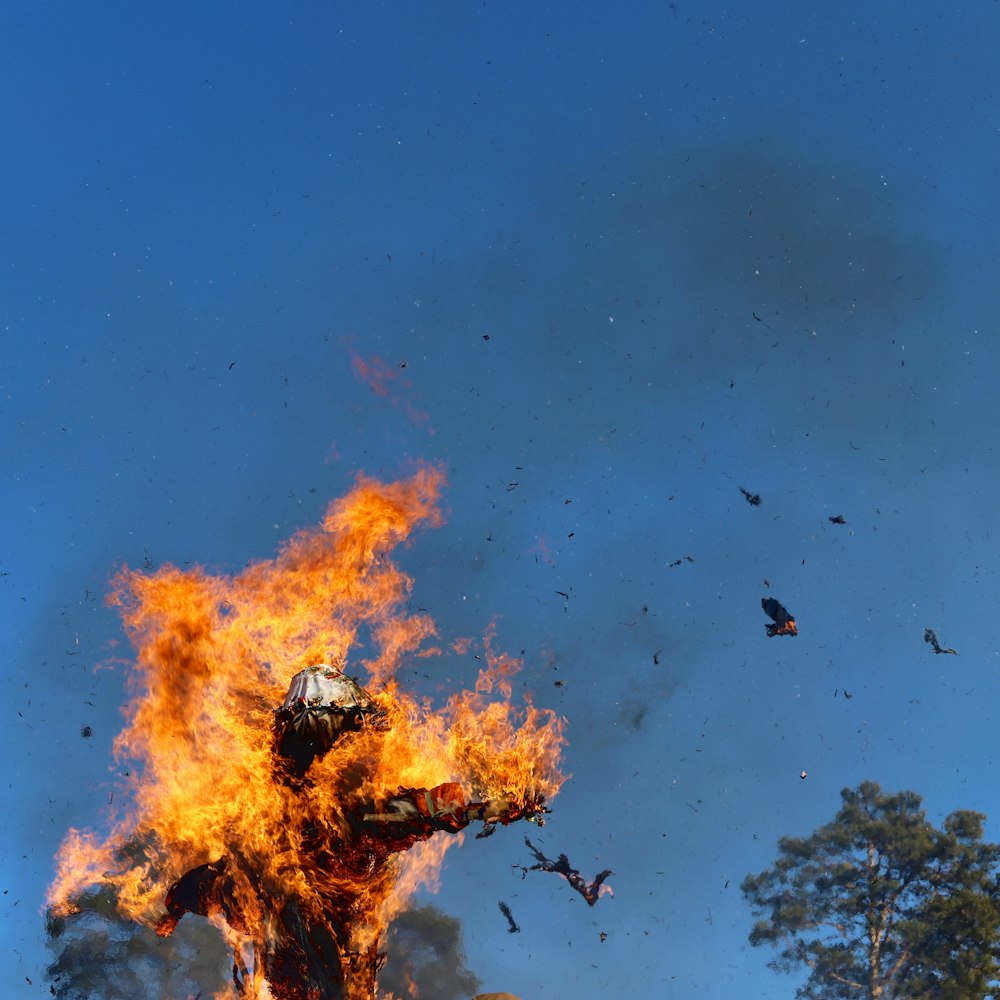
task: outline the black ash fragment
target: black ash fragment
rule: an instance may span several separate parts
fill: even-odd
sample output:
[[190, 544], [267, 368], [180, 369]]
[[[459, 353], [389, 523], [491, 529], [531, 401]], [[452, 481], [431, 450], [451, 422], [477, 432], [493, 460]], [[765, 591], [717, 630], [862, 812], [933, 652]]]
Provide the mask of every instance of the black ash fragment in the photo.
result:
[[507, 920], [509, 925], [508, 930], [509, 933], [516, 933], [520, 932], [520, 928], [514, 919], [508, 905], [503, 901], [498, 901], [498, 906], [501, 912]]
[[940, 645], [935, 632], [931, 629], [925, 629], [924, 636], [924, 641], [932, 645], [934, 654], [947, 654], [958, 655], [958, 651], [953, 648], [945, 648]]
[[760, 506], [762, 501], [761, 500], [761, 495], [752, 493], [740, 486], [740, 491], [746, 499], [749, 504], [753, 506]]

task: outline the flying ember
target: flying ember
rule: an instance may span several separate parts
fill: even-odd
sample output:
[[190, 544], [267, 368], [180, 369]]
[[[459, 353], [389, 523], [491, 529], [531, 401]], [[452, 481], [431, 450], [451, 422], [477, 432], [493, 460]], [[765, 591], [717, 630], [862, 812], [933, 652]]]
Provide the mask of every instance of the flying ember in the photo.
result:
[[775, 598], [761, 598], [761, 605], [766, 615], [772, 619], [772, 623], [765, 624], [766, 632], [768, 637], [789, 635], [790, 636], [798, 636], [797, 624], [793, 616]]
[[348, 496], [330, 504], [321, 526], [296, 533], [273, 559], [256, 562], [234, 577], [166, 566], [153, 573], [125, 569], [118, 574], [111, 600], [119, 608], [137, 653], [129, 675], [131, 698], [114, 753], [130, 774], [126, 810], [113, 818], [109, 836], [71, 830], [60, 849], [49, 901], [57, 912], [70, 913], [80, 892], [98, 883], [112, 890], [122, 914], [169, 936], [181, 919], [211, 919], [233, 945], [233, 986], [239, 997], [282, 1000], [373, 1000], [383, 931], [417, 887], [434, 882], [451, 837], [434, 837], [481, 822], [483, 834], [522, 818], [539, 822], [562, 783], [563, 719], [530, 703], [514, 704], [510, 682], [520, 662], [494, 651], [488, 633], [475, 689], [452, 694], [440, 708], [406, 691], [397, 678], [401, 665], [439, 653], [433, 620], [406, 607], [413, 581], [389, 557], [418, 525], [440, 525], [441, 471], [426, 467], [405, 481], [387, 484], [361, 476]]

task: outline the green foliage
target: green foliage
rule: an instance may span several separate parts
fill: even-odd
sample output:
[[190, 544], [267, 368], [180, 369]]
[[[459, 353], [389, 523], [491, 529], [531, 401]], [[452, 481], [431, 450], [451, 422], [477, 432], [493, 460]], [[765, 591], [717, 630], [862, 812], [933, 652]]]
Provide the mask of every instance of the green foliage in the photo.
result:
[[875, 782], [842, 791], [842, 806], [833, 820], [806, 838], [781, 838], [776, 864], [758, 874], [746, 876], [741, 888], [757, 919], [749, 938], [752, 946], [768, 945], [779, 949], [771, 967], [784, 972], [808, 969], [808, 979], [796, 994], [803, 1000], [978, 1000], [1000, 995], [1000, 889], [996, 873], [1000, 865], [1000, 846], [982, 842], [984, 816], [972, 811], [958, 811], [949, 815], [939, 831], [927, 821], [918, 795], [910, 791], [885, 794]]

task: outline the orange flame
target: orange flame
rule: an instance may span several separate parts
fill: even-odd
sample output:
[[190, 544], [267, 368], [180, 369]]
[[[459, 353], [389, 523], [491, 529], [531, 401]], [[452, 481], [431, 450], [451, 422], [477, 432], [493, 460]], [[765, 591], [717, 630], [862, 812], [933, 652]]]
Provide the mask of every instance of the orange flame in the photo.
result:
[[769, 637], [788, 635], [793, 636], [798, 636], [797, 624], [794, 619], [790, 619], [780, 624], [768, 625], [767, 628]]
[[[118, 607], [138, 653], [129, 680], [132, 699], [125, 710], [127, 724], [115, 743], [116, 759], [130, 764], [129, 806], [106, 837], [72, 829], [60, 849], [48, 901], [65, 913], [78, 892], [97, 881], [116, 887], [121, 912], [149, 926], [164, 926], [164, 900], [169, 887], [192, 869], [230, 858], [230, 868], [254, 874], [236, 885], [237, 914], [226, 912], [233, 937], [262, 948], [274, 934], [274, 912], [292, 898], [309, 922], [329, 922], [331, 898], [350, 900], [356, 949], [372, 948], [381, 930], [417, 887], [434, 881], [451, 838], [434, 837], [383, 866], [333, 862], [316, 844], [350, 841], [349, 818], [364, 803], [382, 803], [402, 789], [430, 789], [458, 781], [469, 799], [506, 802], [511, 817], [559, 791], [563, 721], [547, 710], [512, 704], [510, 680], [521, 664], [492, 650], [492, 632], [485, 637], [485, 661], [474, 691], [453, 695], [439, 711], [402, 690], [395, 676], [405, 659], [423, 654], [437, 627], [428, 615], [405, 609], [413, 581], [390, 560], [390, 551], [408, 539], [415, 526], [441, 524], [442, 471], [424, 467], [404, 482], [384, 483], [362, 476], [348, 495], [330, 505], [320, 527], [295, 533], [274, 558], [257, 562], [233, 577], [166, 566], [151, 574], [125, 568], [118, 574], [110, 601]], [[387, 730], [361, 729], [314, 761], [305, 781], [281, 781], [275, 767], [273, 720], [293, 676], [313, 663], [343, 664], [360, 648], [362, 666], [371, 698], [388, 719]], [[246, 995], [268, 995], [262, 983]]]

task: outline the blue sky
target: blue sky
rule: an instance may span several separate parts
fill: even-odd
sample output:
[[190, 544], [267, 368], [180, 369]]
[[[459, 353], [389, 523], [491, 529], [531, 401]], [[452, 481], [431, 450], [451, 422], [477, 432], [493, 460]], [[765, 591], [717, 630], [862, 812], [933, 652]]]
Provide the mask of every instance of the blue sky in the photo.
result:
[[[773, 860], [779, 836], [806, 834], [835, 814], [840, 788], [867, 779], [920, 792], [934, 821], [958, 807], [986, 812], [988, 837], [1000, 841], [1000, 804], [992, 782], [997, 684], [996, 399], [998, 174], [998, 4], [770, 4], [760, 13], [718, 4], [332, 4], [197, 4], [7, 5], [3, 11], [0, 291], [1, 619], [4, 635], [2, 980], [24, 998], [47, 995], [41, 907], [55, 849], [68, 826], [101, 826], [114, 775], [109, 746], [122, 722], [123, 671], [97, 668], [126, 648], [116, 616], [102, 601], [117, 566], [170, 563], [235, 570], [318, 518], [360, 471], [392, 479], [429, 460], [447, 469], [449, 518], [400, 557], [445, 636], [478, 635], [496, 618], [499, 645], [525, 656], [524, 684], [569, 719], [568, 782], [537, 844], [592, 874], [611, 867], [615, 896], [590, 909], [558, 878], [511, 871], [530, 860], [518, 830], [453, 850], [435, 904], [462, 920], [470, 965], [488, 988], [530, 997], [647, 994], [786, 997], [792, 989], [746, 941], [752, 920], [737, 885]], [[774, 594], [797, 616], [799, 637], [767, 640], [759, 601]], [[352, 368], [353, 357], [381, 358], [397, 378], [390, 396], [377, 396]], [[921, 637], [928, 626], [961, 656], [934, 656]], [[510, 935], [496, 900], [508, 901], [523, 933]]]

